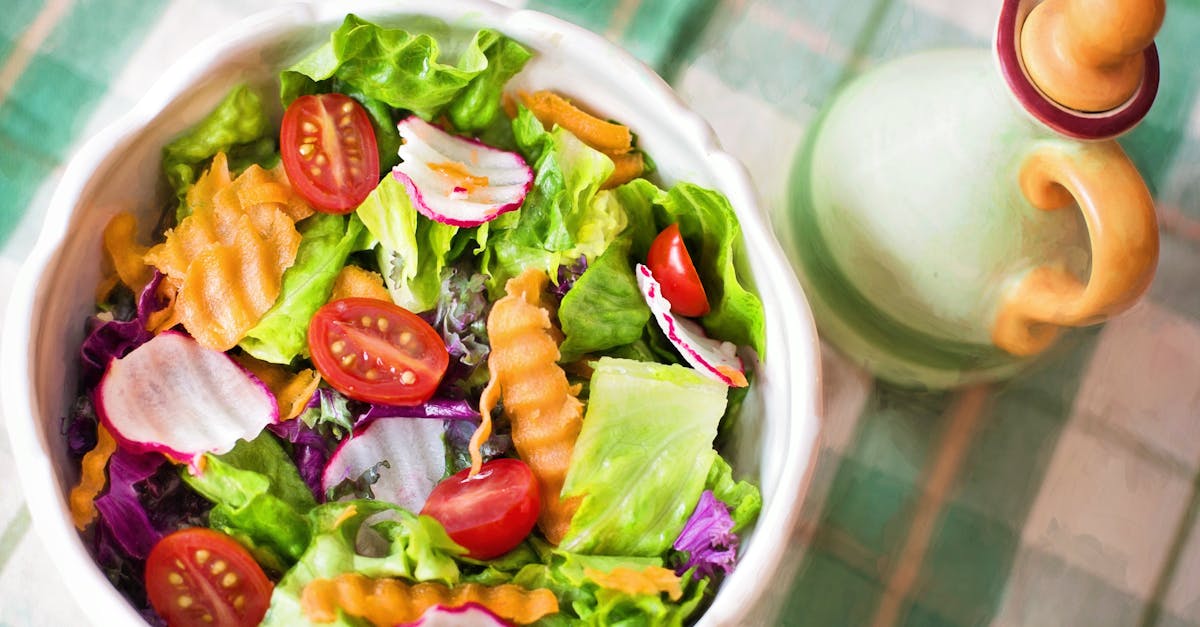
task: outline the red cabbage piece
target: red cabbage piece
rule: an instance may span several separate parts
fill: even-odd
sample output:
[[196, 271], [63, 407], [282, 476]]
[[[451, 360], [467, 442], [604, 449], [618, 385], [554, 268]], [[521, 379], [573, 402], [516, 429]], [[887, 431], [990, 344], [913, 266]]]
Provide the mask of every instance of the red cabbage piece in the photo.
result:
[[82, 394], [76, 400], [69, 414], [63, 417], [61, 423], [61, 431], [67, 443], [67, 450], [72, 459], [79, 460], [96, 446], [98, 419], [89, 394]]
[[163, 308], [167, 304], [157, 295], [157, 289], [163, 279], [164, 275], [156, 270], [153, 278], [142, 291], [138, 301], [136, 316], [130, 320], [90, 318], [88, 322], [88, 333], [81, 347], [81, 359], [82, 363], [81, 382], [85, 388], [91, 388], [98, 382], [111, 360], [123, 357], [155, 336], [146, 328], [149, 316]]
[[693, 579], [713, 578], [719, 570], [722, 574], [729, 574], [733, 569], [739, 542], [739, 538], [732, 531], [734, 523], [725, 504], [716, 498], [711, 490], [705, 490], [691, 516], [673, 545], [674, 549], [688, 554], [686, 562], [675, 569], [676, 573], [682, 575], [688, 570], [694, 568]]
[[166, 460], [163, 456], [155, 453], [135, 454], [120, 447], [110, 458], [108, 468], [110, 486], [107, 493], [96, 499], [95, 505], [100, 517], [101, 524], [126, 554], [138, 559], [145, 559], [154, 545], [163, 535], [151, 522], [147, 512], [138, 497], [135, 485], [149, 479]]
[[561, 302], [562, 298], [569, 292], [579, 278], [588, 269], [588, 261], [586, 256], [581, 255], [576, 261], [568, 265], [560, 265], [557, 272], [557, 284], [551, 286], [550, 290], [557, 298]]
[[434, 398], [421, 405], [411, 406], [392, 406], [376, 404], [370, 404], [366, 411], [359, 416], [356, 422], [356, 428], [378, 418], [441, 418], [447, 420], [476, 420], [480, 419], [480, 413], [476, 410], [465, 400], [458, 400]]
[[326, 502], [322, 488], [322, 474], [336, 439], [324, 437], [316, 428], [309, 426], [299, 419], [293, 419], [284, 422], [268, 425], [268, 429], [277, 436], [290, 442], [292, 446], [291, 455], [303, 481], [313, 494], [318, 503]]

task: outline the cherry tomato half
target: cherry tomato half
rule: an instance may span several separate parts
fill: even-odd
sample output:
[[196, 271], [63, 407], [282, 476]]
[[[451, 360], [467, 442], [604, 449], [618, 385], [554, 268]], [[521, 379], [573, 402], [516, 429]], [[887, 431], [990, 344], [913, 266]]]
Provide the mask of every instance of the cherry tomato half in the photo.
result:
[[672, 312], [683, 316], [696, 317], [708, 313], [709, 305], [704, 288], [682, 238], [677, 224], [673, 224], [661, 232], [652, 243], [647, 259], [647, 265], [654, 277], [661, 285], [663, 296], [670, 302]]
[[369, 298], [348, 298], [330, 302], [318, 310], [309, 324], [307, 340], [313, 363], [324, 379], [333, 387], [353, 399], [395, 405], [418, 405], [428, 400], [436, 390], [448, 366], [449, 357], [443, 340], [439, 333], [417, 315], [390, 302]]
[[246, 549], [225, 534], [207, 528], [189, 528], [167, 535], [155, 545], [148, 557], [145, 570], [145, 583], [149, 602], [170, 627], [228, 626], [247, 627], [259, 624], [268, 609], [273, 585]]
[[420, 512], [439, 521], [453, 540], [469, 550], [469, 557], [482, 560], [497, 557], [514, 549], [532, 531], [540, 512], [540, 494], [537, 482], [530, 468], [521, 460], [510, 458], [499, 458], [483, 464], [479, 473], [470, 478], [468, 468], [444, 480], [436, 486]]
[[317, 209], [327, 213], [342, 214], [355, 210], [379, 182], [379, 159], [375, 134], [367, 113], [355, 100], [341, 93], [299, 96], [286, 110], [281, 124], [280, 147], [281, 158], [288, 178], [297, 191]]

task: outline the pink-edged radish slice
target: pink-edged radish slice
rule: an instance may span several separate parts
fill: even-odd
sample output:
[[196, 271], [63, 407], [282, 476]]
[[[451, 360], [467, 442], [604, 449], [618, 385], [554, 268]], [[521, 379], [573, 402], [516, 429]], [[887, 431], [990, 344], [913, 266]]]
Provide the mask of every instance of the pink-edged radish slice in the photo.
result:
[[480, 142], [450, 134], [416, 116], [411, 116], [398, 123], [398, 130], [404, 142], [398, 152], [402, 162], [393, 169], [393, 174], [405, 187], [414, 206], [420, 213], [433, 220], [460, 227], [476, 226], [520, 207], [533, 183], [534, 172], [519, 154], [490, 147]]
[[322, 490], [326, 493], [346, 479], [355, 479], [385, 460], [389, 465], [377, 467], [378, 481], [371, 486], [375, 499], [392, 503], [414, 513], [419, 512], [430, 494], [446, 473], [446, 451], [444, 441], [444, 425], [443, 419], [388, 417], [373, 420], [342, 442], [330, 458], [322, 477]]
[[241, 439], [249, 440], [255, 437], [268, 425], [278, 421], [278, 407], [274, 396], [264, 383], [246, 371], [224, 353], [206, 348], [182, 333], [167, 331], [156, 336], [124, 357], [111, 362], [95, 393], [96, 408], [103, 423], [122, 444], [134, 452], [158, 451], [199, 471], [198, 463], [202, 453], [226, 453]]
[[635, 274], [645, 301], [651, 310], [657, 322], [669, 340], [691, 366], [705, 375], [734, 387], [744, 387], [748, 385], [742, 360], [736, 355], [736, 346], [729, 342], [720, 341], [707, 337], [702, 327], [693, 321], [673, 315], [670, 310], [670, 303], [662, 294], [661, 287], [647, 266], [637, 263]]
[[498, 616], [486, 607], [476, 602], [469, 602], [460, 606], [452, 607], [441, 605], [435, 605], [426, 610], [419, 619], [413, 622], [400, 624], [399, 627], [507, 627], [511, 624]]

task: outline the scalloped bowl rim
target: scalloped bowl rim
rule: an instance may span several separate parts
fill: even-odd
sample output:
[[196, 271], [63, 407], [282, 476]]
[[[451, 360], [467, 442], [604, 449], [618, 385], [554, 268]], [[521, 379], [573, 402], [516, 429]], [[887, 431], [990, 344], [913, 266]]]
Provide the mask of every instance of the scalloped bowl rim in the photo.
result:
[[253, 14], [205, 40], [173, 64], [130, 111], [82, 145], [69, 162], [51, 200], [41, 234], [15, 280], [0, 350], [0, 374], [3, 378], [4, 412], [16, 463], [33, 524], [79, 606], [99, 622], [138, 623], [141, 618], [101, 573], [73, 526], [50, 450], [62, 441], [47, 439], [48, 422], [58, 418], [41, 414], [34, 372], [39, 337], [48, 331], [39, 322], [39, 307], [47, 301], [56, 258], [62, 253], [72, 225], [84, 210], [82, 195], [99, 169], [114, 159], [113, 154], [133, 140], [208, 69], [215, 66], [235, 44], [246, 45], [275, 32], [333, 19], [348, 13], [426, 15], [451, 21], [468, 17], [525, 41], [517, 32], [560, 39], [600, 60], [591, 69], [600, 72], [619, 72], [641, 91], [623, 94], [651, 107], [656, 116], [709, 164], [716, 177], [715, 186], [728, 196], [741, 222], [755, 281], [760, 286], [767, 315], [770, 371], [784, 372], [786, 381], [774, 381], [760, 373], [763, 385], [774, 385], [773, 397], [787, 412], [782, 441], [761, 443], [779, 456], [773, 469], [757, 479], [775, 487], [771, 495], [764, 484], [764, 507], [734, 573], [725, 580], [699, 625], [731, 625], [764, 598], [795, 530], [813, 466], [822, 405], [819, 345], [811, 313], [799, 284], [770, 228], [743, 165], [721, 149], [712, 128], [689, 109], [659, 76], [628, 53], [588, 30], [535, 11], [506, 8], [485, 0], [448, 0], [433, 6], [414, 0], [357, 0], [333, 4], [297, 3]]

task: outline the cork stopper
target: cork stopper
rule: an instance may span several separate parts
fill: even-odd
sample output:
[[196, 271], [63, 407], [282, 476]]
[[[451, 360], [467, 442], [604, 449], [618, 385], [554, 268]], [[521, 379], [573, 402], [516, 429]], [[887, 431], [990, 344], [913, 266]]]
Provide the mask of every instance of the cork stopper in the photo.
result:
[[1145, 71], [1145, 53], [1161, 25], [1165, 14], [1165, 0], [1045, 0], [1033, 8], [1024, 22], [1020, 35], [1023, 62], [1031, 80], [1048, 97], [1064, 107], [1083, 112], [1104, 112], [1120, 107], [1137, 92]]

